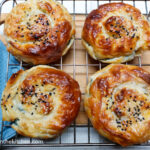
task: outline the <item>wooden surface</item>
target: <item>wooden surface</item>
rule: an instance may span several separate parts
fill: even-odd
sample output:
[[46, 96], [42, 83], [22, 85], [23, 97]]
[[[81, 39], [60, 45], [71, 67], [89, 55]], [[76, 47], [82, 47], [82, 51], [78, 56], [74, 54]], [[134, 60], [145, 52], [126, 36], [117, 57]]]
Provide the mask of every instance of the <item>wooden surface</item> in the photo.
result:
[[[88, 61], [86, 61], [86, 52], [84, 48], [81, 43], [81, 33], [85, 18], [85, 15], [76, 15], [75, 19], [76, 31], [75, 40], [76, 38], [75, 43], [70, 50], [62, 59], [63, 64], [62, 66], [62, 70], [68, 73], [77, 80], [80, 86], [80, 88], [82, 92], [82, 99], [80, 111], [76, 120], [76, 123], [84, 125], [87, 124], [88, 120], [86, 115], [84, 111], [83, 102], [84, 95], [87, 83], [87, 76], [88, 74], [88, 78], [94, 73], [99, 70], [99, 63], [100, 62], [92, 60], [88, 55]], [[145, 65], [141, 67], [143, 67], [144, 68], [149, 71], [150, 71], [150, 67], [147, 65], [150, 64], [150, 51], [146, 51], [148, 52], [144, 52], [141, 57], [141, 64]], [[134, 64], [138, 65], [139, 63], [139, 58], [137, 57], [132, 61], [127, 64]], [[3, 14], [0, 22], [4, 22], [4, 18], [6, 17], [6, 14]], [[2, 35], [0, 35], [0, 40], [2, 40], [5, 44], [4, 36]], [[106, 64], [102, 64], [103, 67]], [[57, 64], [61, 62], [59, 61], [58, 61]], [[61, 67], [56, 67], [59, 68]], [[88, 64], [88, 68], [87, 66]]]

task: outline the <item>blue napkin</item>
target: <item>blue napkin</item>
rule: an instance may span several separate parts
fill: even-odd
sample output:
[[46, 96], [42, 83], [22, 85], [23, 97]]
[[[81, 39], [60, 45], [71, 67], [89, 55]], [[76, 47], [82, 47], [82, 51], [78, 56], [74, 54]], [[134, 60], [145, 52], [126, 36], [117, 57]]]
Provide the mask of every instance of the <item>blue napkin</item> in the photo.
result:
[[[1, 40], [0, 42], [0, 98], [1, 98], [3, 90], [4, 90], [7, 80], [9, 79], [11, 75], [19, 70], [20, 70], [19, 62], [10, 54], [7, 51], [5, 46], [2, 42]], [[16, 134], [15, 130], [12, 129], [12, 128], [8, 126], [4, 126], [3, 129], [3, 131], [1, 135], [2, 127], [2, 116], [1, 107], [0, 110], [0, 140], [2, 135], [2, 140], [7, 140], [11, 138]], [[11, 125], [11, 122], [3, 121], [4, 125]], [[9, 64], [12, 64], [10, 65], [9, 65], [8, 69], [8, 73], [7, 75], [7, 70], [8, 56], [9, 58]], [[14, 64], [18, 64], [19, 65], [14, 65]], [[8, 79], [7, 77], [8, 75]]]

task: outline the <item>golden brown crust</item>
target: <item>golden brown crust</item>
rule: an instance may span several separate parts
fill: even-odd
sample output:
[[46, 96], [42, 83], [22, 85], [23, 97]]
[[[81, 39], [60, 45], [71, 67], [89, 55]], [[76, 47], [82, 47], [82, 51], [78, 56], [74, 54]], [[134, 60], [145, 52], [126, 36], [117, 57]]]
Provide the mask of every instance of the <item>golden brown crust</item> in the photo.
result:
[[87, 91], [84, 102], [86, 112], [92, 123], [99, 133], [109, 139], [123, 146], [129, 146], [127, 145], [137, 144], [145, 142], [150, 139], [150, 130], [149, 132], [150, 123], [150, 74], [141, 68], [136, 66], [120, 65], [121, 64], [115, 65], [112, 64], [99, 71], [92, 76], [89, 85], [88, 83]]
[[22, 70], [13, 75], [9, 80], [3, 93], [1, 106], [3, 115], [3, 121], [12, 121], [12, 127], [19, 133], [25, 136], [40, 138], [46, 139], [47, 138], [52, 138], [58, 135], [62, 132], [64, 128], [70, 125], [77, 115], [79, 110], [80, 106], [81, 95], [78, 83], [74, 80], [66, 73], [51, 67], [45, 66], [37, 66], [25, 71]]
[[83, 44], [88, 51], [91, 56], [95, 59], [100, 60], [107, 63], [114, 63], [125, 62], [134, 58], [136, 51], [146, 50], [150, 49], [150, 25], [148, 22], [138, 9], [128, 4], [122, 3], [110, 3], [99, 6], [98, 9], [92, 11], [86, 18], [82, 33], [82, 38]]
[[57, 60], [68, 51], [73, 41], [73, 36], [75, 33], [74, 25], [71, 17], [66, 9], [59, 3], [52, 0], [31, 0], [24, 3], [19, 4], [14, 8], [12, 10], [8, 15], [5, 21], [4, 34], [5, 32], [7, 43], [7, 47], [8, 51], [12, 53], [17, 59], [22, 60], [28, 63], [37, 64], [47, 64], [53, 62]]

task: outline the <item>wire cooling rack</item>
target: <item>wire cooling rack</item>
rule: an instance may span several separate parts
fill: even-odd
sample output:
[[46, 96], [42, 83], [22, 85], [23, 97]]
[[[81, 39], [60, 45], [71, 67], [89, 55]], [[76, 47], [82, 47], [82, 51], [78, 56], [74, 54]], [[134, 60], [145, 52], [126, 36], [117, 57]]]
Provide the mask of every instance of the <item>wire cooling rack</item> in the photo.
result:
[[[0, 137], [1, 141], [1, 146], [17, 146], [21, 147], [26, 146], [48, 147], [53, 146], [53, 147], [57, 146], [61, 147], [70, 146], [110, 146], [117, 145], [102, 137], [94, 130], [88, 118], [84, 123], [77, 123], [75, 120], [66, 131], [62, 135], [55, 139], [46, 140], [42, 140], [24, 137], [20, 136], [21, 135], [16, 134], [16, 136], [9, 140], [5, 142], [2, 138], [3, 132], [4, 122], [2, 122], [2, 126], [1, 130], [2, 130]], [[83, 86], [82, 95], [84, 98], [85, 88], [88, 83], [89, 76], [96, 71], [106, 66], [106, 64], [91, 60], [86, 52], [83, 47], [84, 56], [85, 62], [79, 61], [81, 60], [79, 51], [83, 51], [78, 47], [81, 41], [81, 37], [75, 35], [74, 39], [74, 44], [69, 52], [72, 58], [72, 61], [66, 61], [67, 56], [63, 57], [55, 63], [50, 65], [65, 71], [71, 75], [75, 79], [80, 83], [77, 76], [81, 76], [81, 73], [84, 73], [83, 78], [85, 78], [85, 85]], [[58, 2], [63, 4], [69, 11], [72, 16], [76, 26], [82, 26], [77, 24], [79, 20], [83, 23], [87, 14], [93, 9], [97, 8], [101, 4], [115, 2], [123, 2], [128, 3], [134, 6], [139, 8], [149, 21], [150, 15], [149, 11], [150, 9], [150, 1], [148, 0], [138, 1], [140, 0], [125, 0], [127, 1], [119, 0], [114, 1], [112, 0], [107, 0], [103, 1], [99, 0], [62, 0]], [[5, 79], [6, 83], [12, 73], [8, 72], [16, 72], [16, 68], [19, 69], [24, 69], [32, 67], [22, 62], [11, 63], [10, 60], [12, 58], [11, 54], [8, 54], [7, 65], [7, 73]], [[11, 1], [7, 0], [3, 0], [0, 4], [0, 17], [2, 18], [3, 11], [7, 11], [8, 7], [11, 9], [18, 3], [25, 1], [23, 0], [13, 0]], [[146, 66], [150, 66], [150, 61], [143, 61], [143, 57], [139, 56], [132, 61], [127, 64], [137, 65], [141, 67]], [[1, 31], [4, 22], [0, 18], [1, 21]], [[150, 146], [150, 142], [141, 145]], [[92, 72], [90, 71], [94, 68], [97, 68]], [[81, 107], [81, 111], [85, 112], [84, 111]], [[79, 31], [75, 31], [78, 33]], [[81, 121], [82, 122], [82, 118]]]

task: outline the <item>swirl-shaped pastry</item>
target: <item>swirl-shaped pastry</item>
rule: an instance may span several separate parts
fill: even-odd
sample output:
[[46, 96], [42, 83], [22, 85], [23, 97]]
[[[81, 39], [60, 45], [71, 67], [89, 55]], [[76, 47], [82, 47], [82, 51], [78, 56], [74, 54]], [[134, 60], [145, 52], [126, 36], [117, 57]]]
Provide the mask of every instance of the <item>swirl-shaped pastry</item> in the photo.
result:
[[85, 47], [90, 55], [93, 59], [101, 61], [105, 63], [119, 63], [126, 62], [133, 59], [136, 54], [140, 54], [142, 52], [141, 51], [150, 49], [150, 25], [148, 21], [146, 19], [144, 15], [142, 15], [140, 11], [136, 8], [128, 4], [122, 3], [110, 3], [99, 6], [98, 9], [92, 11], [86, 18], [82, 33], [82, 42]]
[[84, 102], [85, 110], [92, 123], [94, 127], [100, 134], [109, 139], [123, 146], [126, 146], [140, 143], [145, 142], [150, 139], [150, 132], [149, 128], [150, 124], [150, 74], [141, 68], [136, 66], [126, 65], [119, 65], [121, 64], [116, 65], [112, 64], [94, 74], [91, 78], [90, 82], [87, 87], [87, 91]]
[[3, 121], [12, 121], [12, 127], [20, 134], [26, 136], [45, 139], [54, 137], [61, 133], [65, 127], [70, 125], [70, 123], [74, 120], [78, 113], [80, 106], [81, 95], [78, 83], [67, 74], [65, 72], [46, 66], [37, 66], [25, 71], [21, 70], [11, 76], [6, 86], [2, 96], [2, 101], [1, 105], [3, 117]]
[[12, 10], [8, 15], [5, 20], [4, 33], [6, 36], [7, 46], [7, 50], [19, 60], [23, 60], [25, 62], [33, 64], [47, 64], [55, 61], [59, 59], [63, 55], [65, 55], [71, 46], [73, 42], [73, 37], [75, 33], [74, 24], [72, 18], [66, 9], [58, 2], [51, 0], [29, 0], [29, 1], [19, 4], [15, 7]]

